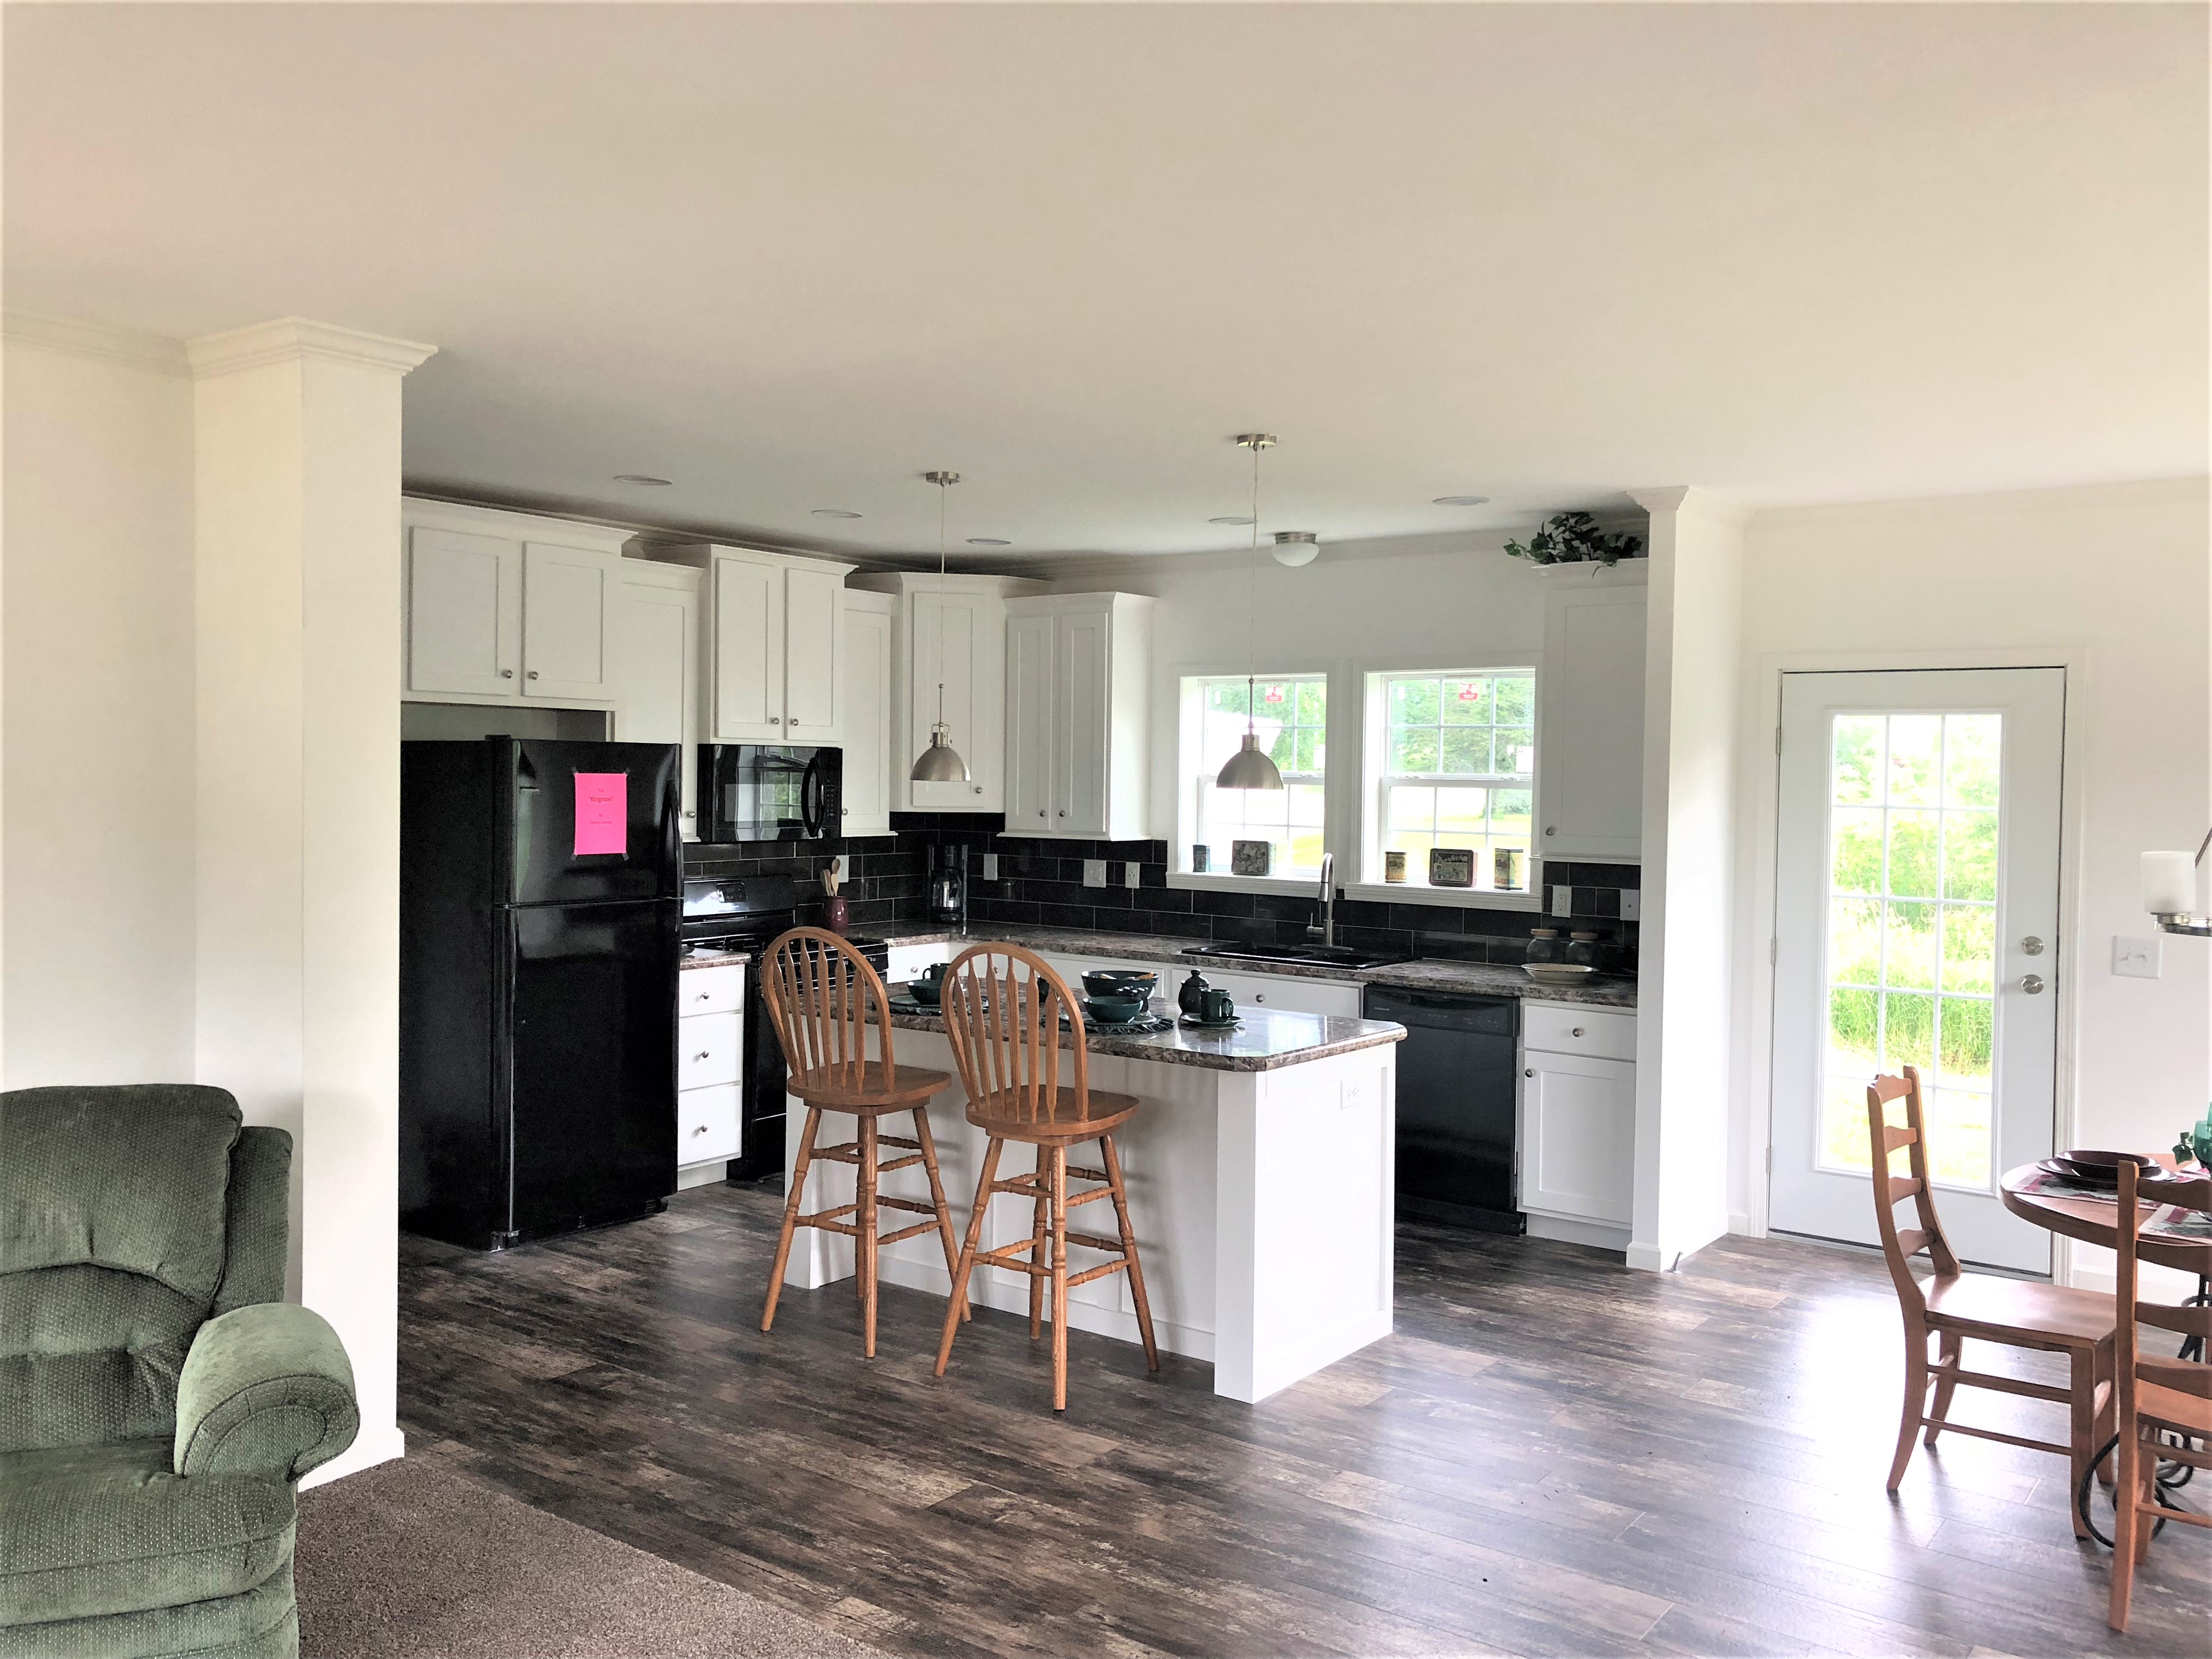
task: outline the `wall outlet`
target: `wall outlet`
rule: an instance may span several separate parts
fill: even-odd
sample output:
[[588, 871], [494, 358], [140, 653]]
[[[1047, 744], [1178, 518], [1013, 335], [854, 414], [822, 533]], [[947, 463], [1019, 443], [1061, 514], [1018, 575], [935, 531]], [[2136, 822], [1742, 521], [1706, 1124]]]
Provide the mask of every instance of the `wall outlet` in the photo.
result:
[[1083, 886], [1103, 888], [1108, 884], [1107, 870], [1107, 860], [1084, 860], [1083, 864]]
[[982, 878], [985, 881], [994, 882], [1000, 880], [999, 855], [987, 853], [981, 855]]
[[1622, 889], [1620, 894], [1620, 915], [1622, 921], [1640, 921], [1640, 889]]
[[2112, 942], [2112, 972], [2116, 975], [2156, 979], [2161, 976], [2161, 940], [2157, 937], [2142, 938], [2115, 936]]
[[1141, 882], [1141, 865], [1136, 861], [1126, 861], [1123, 866], [1123, 885], [1129, 889], [1139, 889]]
[[1553, 887], [1550, 914], [1556, 917], [1565, 917], [1572, 915], [1572, 890], [1571, 886], [1561, 885]]

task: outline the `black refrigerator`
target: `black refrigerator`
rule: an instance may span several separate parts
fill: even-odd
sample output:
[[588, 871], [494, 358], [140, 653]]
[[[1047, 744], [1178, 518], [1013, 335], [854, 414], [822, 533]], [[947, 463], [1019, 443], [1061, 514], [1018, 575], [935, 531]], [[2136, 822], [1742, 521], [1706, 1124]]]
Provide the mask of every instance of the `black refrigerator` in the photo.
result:
[[675, 1186], [677, 1000], [681, 896], [680, 750], [678, 745], [537, 741], [501, 737], [477, 741], [402, 743], [400, 1092], [401, 1224], [408, 1231], [487, 1250], [658, 1211]]

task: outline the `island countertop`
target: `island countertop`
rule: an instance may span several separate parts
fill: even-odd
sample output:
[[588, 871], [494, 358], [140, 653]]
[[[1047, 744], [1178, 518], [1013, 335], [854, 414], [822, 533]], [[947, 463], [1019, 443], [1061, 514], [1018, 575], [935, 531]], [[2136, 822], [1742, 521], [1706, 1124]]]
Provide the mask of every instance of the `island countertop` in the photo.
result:
[[[1392, 1022], [1255, 1008], [1241, 1012], [1237, 1026], [1226, 1030], [1199, 1030], [1178, 1024], [1166, 1030], [1146, 1033], [1085, 1032], [1090, 1054], [1221, 1071], [1264, 1073], [1403, 1040], [1407, 1029]], [[894, 1028], [943, 1035], [945, 1028], [942, 1015], [893, 1009], [890, 1019]], [[1172, 1005], [1155, 1000], [1154, 1012], [1173, 1017]], [[1059, 1047], [1073, 1048], [1073, 1031], [1062, 1030]]]

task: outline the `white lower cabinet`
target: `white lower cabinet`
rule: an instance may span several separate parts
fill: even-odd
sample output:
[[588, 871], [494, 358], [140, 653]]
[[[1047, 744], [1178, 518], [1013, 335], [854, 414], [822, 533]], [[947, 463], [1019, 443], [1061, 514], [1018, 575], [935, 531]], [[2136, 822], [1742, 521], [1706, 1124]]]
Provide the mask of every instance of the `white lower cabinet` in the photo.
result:
[[1631, 1223], [1635, 1142], [1635, 1068], [1634, 1054], [1634, 1014], [1530, 1000], [1523, 1005], [1518, 1169], [1519, 1207], [1531, 1214], [1625, 1228]]
[[741, 1154], [744, 964], [685, 970], [678, 975], [677, 1135], [680, 1185], [695, 1185], [720, 1177], [720, 1168], [711, 1167], [692, 1173], [694, 1166], [716, 1166]]
[[945, 941], [890, 946], [888, 952], [888, 964], [884, 977], [887, 984], [899, 984], [909, 981], [936, 962], [948, 962], [966, 946], [965, 943]]
[[1158, 973], [1158, 994], [1173, 1002], [1193, 967], [1197, 966], [1210, 987], [1227, 990], [1240, 1006], [1333, 1016], [1358, 1017], [1361, 1000], [1359, 986], [1299, 976], [1217, 972], [1212, 966], [1188, 962], [1172, 963], [1098, 957], [1075, 957], [1042, 952], [1079, 996], [1082, 994], [1080, 974], [1093, 969], [1133, 969]]

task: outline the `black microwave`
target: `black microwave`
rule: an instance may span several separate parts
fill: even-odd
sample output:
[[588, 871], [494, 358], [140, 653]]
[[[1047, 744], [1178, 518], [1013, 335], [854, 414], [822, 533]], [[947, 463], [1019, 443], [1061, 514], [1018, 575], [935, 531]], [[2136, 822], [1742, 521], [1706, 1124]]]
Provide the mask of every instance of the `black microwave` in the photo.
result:
[[702, 817], [699, 837], [707, 843], [812, 840], [838, 836], [842, 815], [842, 750], [834, 747], [748, 744], [704, 744], [700, 747], [699, 799]]

